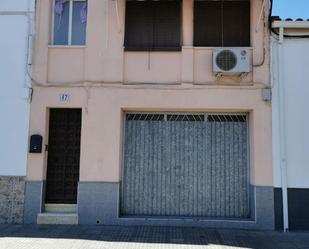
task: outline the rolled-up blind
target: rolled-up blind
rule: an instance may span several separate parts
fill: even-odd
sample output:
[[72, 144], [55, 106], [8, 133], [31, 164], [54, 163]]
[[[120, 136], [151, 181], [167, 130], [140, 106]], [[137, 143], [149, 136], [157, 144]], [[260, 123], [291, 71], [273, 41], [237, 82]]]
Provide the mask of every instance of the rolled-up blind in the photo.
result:
[[177, 0], [173, 1], [126, 1], [126, 12], [125, 41], [124, 45], [126, 50], [154, 51], [159, 50], [180, 50], [180, 46], [181, 8], [181, 2]]
[[250, 46], [250, 1], [246, 0], [216, 1], [206, 1], [194, 1], [194, 46], [203, 46], [226, 47], [242, 47]]

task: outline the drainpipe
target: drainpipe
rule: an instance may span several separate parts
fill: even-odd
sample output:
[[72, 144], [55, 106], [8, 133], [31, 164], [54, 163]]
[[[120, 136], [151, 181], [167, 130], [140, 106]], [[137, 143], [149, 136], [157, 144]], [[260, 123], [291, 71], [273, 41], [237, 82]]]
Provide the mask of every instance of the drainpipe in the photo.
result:
[[285, 104], [285, 85], [284, 78], [281, 74], [284, 72], [283, 63], [283, 57], [282, 59], [283, 51], [284, 28], [280, 26], [279, 31], [278, 58], [278, 83], [279, 111], [279, 130], [280, 136], [279, 140], [280, 156], [281, 180], [282, 189], [283, 211], [283, 226], [284, 232], [288, 232], [289, 228], [288, 205], [287, 179], [287, 165], [286, 142], [286, 127]]
[[31, 79], [32, 75], [32, 64], [33, 36], [34, 30], [33, 32], [34, 26], [34, 16], [35, 4], [35, 0], [28, 0], [27, 19], [27, 24], [28, 28], [27, 35], [27, 43], [26, 58], [25, 81], [25, 85], [24, 87], [29, 91], [28, 94], [28, 100], [31, 101], [32, 93], [32, 83]]

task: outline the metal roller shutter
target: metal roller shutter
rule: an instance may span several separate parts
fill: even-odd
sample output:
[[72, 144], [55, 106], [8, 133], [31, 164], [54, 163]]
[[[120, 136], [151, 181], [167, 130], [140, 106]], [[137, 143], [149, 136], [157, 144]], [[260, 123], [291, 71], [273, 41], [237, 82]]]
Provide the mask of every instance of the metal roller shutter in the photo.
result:
[[250, 216], [249, 197], [248, 133], [247, 114], [241, 114], [218, 115], [212, 114], [150, 114], [127, 113], [125, 117], [123, 172], [120, 213], [125, 216], [171, 216], [246, 218]]

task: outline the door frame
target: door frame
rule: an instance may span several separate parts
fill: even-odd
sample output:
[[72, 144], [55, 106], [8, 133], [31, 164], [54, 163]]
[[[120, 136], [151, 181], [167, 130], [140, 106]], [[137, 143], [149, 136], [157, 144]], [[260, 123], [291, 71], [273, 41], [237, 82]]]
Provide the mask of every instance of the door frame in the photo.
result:
[[[47, 204], [46, 201], [47, 180], [48, 164], [49, 149], [50, 135], [50, 120], [51, 110], [55, 109], [62, 110], [64, 109], [69, 110], [80, 110], [80, 140], [79, 167], [79, 175], [77, 183], [77, 187], [76, 201], [77, 202], [73, 204], [77, 204], [78, 202], [78, 184], [80, 180], [80, 169], [81, 149], [81, 140], [82, 136], [81, 135], [82, 131], [83, 115], [83, 108], [81, 107], [48, 107], [46, 110], [46, 130], [45, 135], [46, 137], [44, 147], [45, 156], [44, 157], [44, 180], [42, 188], [42, 195], [41, 193], [42, 198], [41, 201], [42, 205], [41, 210], [44, 210], [44, 205]], [[65, 204], [63, 203], [54, 203], [57, 204]]]

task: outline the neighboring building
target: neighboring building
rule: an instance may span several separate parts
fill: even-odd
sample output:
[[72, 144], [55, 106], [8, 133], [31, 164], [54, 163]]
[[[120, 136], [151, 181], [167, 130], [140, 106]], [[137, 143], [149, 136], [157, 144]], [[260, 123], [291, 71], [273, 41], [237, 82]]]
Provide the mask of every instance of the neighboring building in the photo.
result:
[[[309, 155], [308, 151], [309, 145], [309, 134], [308, 127], [309, 119], [308, 114], [309, 98], [308, 100], [309, 86], [307, 77], [309, 61], [309, 21], [277, 21], [272, 22], [273, 30], [278, 33], [278, 36], [274, 35], [272, 39], [272, 71], [273, 99], [272, 103], [273, 113], [272, 117], [273, 123], [273, 154], [274, 174], [276, 213], [276, 227], [294, 230], [296, 229], [309, 230]], [[284, 224], [282, 218], [283, 210], [285, 219]]]
[[0, 47], [0, 81], [1, 85], [0, 102], [1, 123], [0, 138], [0, 223], [22, 223], [23, 219], [25, 180], [27, 165], [27, 155], [28, 142], [31, 88], [31, 83], [27, 74], [28, 64], [31, 58], [30, 52], [31, 42], [32, 20], [34, 16], [34, 0], [0, 0], [0, 28], [1, 32]]
[[[259, 0], [243, 1], [195, 1], [191, 0], [151, 1], [103, 1], [99, 0], [77, 1], [58, 1], [46, 0], [37, 2], [36, 26], [33, 62], [33, 95], [30, 120], [30, 135], [41, 135], [43, 139], [43, 152], [29, 154], [26, 183], [25, 223], [48, 223], [142, 225], [178, 225], [262, 229], [275, 229], [274, 207], [274, 188], [271, 139], [272, 135], [270, 92], [268, 11], [268, 1]], [[216, 48], [225, 47], [226, 51], [222, 52]]]

